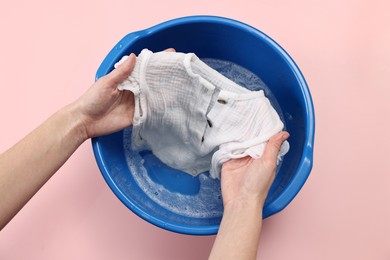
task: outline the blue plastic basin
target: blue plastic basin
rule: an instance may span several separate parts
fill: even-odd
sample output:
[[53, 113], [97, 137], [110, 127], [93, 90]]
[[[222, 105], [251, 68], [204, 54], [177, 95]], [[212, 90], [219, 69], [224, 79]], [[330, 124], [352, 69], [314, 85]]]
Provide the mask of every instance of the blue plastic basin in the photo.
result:
[[[256, 74], [268, 85], [281, 107], [286, 125], [286, 129], [290, 134], [290, 150], [284, 159], [266, 201], [263, 212], [264, 218], [276, 213], [285, 208], [301, 189], [310, 173], [312, 166], [314, 134], [314, 110], [309, 90], [302, 74], [292, 59], [276, 42], [260, 31], [246, 24], [226, 18], [210, 16], [193, 16], [171, 20], [141, 31], [130, 33], [117, 43], [104, 60], [98, 70], [96, 75], [97, 79], [109, 73], [120, 58], [133, 52], [137, 54], [143, 49], [147, 48], [153, 51], [160, 51], [172, 47], [181, 52], [194, 52], [201, 58], [212, 58], [230, 61], [242, 66]], [[178, 198], [197, 196], [200, 180], [162, 165], [150, 152], [141, 153], [140, 157], [150, 180], [172, 191], [172, 196], [165, 199], [175, 201], [175, 193], [179, 210], [174, 212], [153, 200], [138, 184], [129, 169], [124, 146], [124, 142], [128, 142], [123, 134], [130, 129], [112, 134], [94, 138], [92, 142], [94, 153], [101, 172], [109, 186], [118, 198], [131, 210], [145, 220], [155, 225], [171, 231], [188, 234], [201, 235], [214, 234], [218, 231], [221, 215], [203, 217], [195, 216], [189, 216], [180, 212], [181, 208], [186, 209], [188, 205], [180, 205], [184, 200]], [[221, 191], [216, 190], [215, 194]]]

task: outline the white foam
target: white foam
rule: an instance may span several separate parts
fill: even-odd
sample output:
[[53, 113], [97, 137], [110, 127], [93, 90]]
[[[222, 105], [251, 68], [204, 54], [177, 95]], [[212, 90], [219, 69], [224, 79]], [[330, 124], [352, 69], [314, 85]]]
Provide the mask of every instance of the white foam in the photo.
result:
[[162, 207], [174, 213], [185, 216], [199, 218], [207, 218], [222, 217], [222, 200], [219, 180], [211, 179], [208, 174], [201, 174], [198, 176], [200, 183], [200, 188], [198, 194], [194, 195], [189, 195], [171, 191], [167, 189], [162, 185], [153, 181], [148, 174], [148, 173], [144, 166], [144, 160], [140, 154], [132, 150], [130, 142], [131, 138], [131, 130], [129, 128], [124, 130], [124, 145], [125, 155], [129, 169], [134, 179], [143, 192], [153, 201]]

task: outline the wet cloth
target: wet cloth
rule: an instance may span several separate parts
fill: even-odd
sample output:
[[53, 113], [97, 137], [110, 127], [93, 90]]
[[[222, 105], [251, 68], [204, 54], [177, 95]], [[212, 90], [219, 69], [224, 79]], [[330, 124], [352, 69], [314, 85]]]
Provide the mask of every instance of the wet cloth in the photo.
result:
[[[232, 158], [241, 158], [249, 155], [254, 158], [260, 158], [270, 137], [283, 130], [283, 123], [262, 90], [258, 91], [251, 91], [238, 85], [208, 66], [192, 53], [164, 52], [153, 53], [145, 48], [137, 58], [135, 67], [130, 76], [118, 86], [118, 90], [128, 90], [133, 92], [135, 97], [135, 109], [133, 121], [132, 142], [132, 150], [152, 150], [153, 154], [170, 167], [181, 170], [194, 176], [209, 170], [212, 178], [220, 178], [221, 167], [223, 163]], [[289, 144], [285, 140], [279, 154], [279, 159], [289, 150]], [[124, 56], [115, 66], [123, 62], [128, 57]]]

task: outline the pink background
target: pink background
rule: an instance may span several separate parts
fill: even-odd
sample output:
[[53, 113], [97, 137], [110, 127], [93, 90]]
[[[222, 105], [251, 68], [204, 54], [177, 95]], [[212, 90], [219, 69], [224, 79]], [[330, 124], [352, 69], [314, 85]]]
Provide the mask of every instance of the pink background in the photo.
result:
[[[282, 212], [264, 221], [259, 251], [259, 259], [390, 259], [390, 169], [388, 160], [389, 138], [388, 134], [390, 102], [390, 6], [386, 0], [356, 1], [349, 0], [239, 1], [149, 1], [97, 0], [75, 1], [2, 1], [0, 3], [0, 86], [0, 117], [1, 123], [0, 152], [7, 149], [58, 109], [79, 97], [93, 81], [96, 70], [112, 46], [127, 33], [149, 27], [172, 18], [198, 14], [220, 15], [240, 20], [260, 29], [281, 44], [294, 59], [303, 72], [310, 87], [316, 110], [316, 134], [314, 168], [305, 186], [291, 204]], [[206, 259], [214, 241], [214, 236], [196, 237], [172, 233], [155, 227], [133, 215], [112, 193], [101, 176], [93, 157], [90, 141], [84, 144], [59, 171], [0, 233], [0, 259]]]

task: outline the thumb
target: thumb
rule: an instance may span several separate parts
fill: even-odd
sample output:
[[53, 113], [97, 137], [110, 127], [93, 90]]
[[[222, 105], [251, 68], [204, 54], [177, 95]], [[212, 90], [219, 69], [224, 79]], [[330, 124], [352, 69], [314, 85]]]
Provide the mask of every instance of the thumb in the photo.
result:
[[121, 83], [130, 75], [134, 68], [136, 62], [136, 58], [135, 54], [132, 53], [126, 60], [110, 73], [105, 76], [108, 84], [111, 86], [116, 86]]
[[279, 133], [270, 138], [266, 146], [263, 154], [262, 159], [264, 163], [269, 164], [269, 163], [276, 166], [277, 157], [279, 153], [282, 143], [289, 137], [289, 133], [283, 131]]

